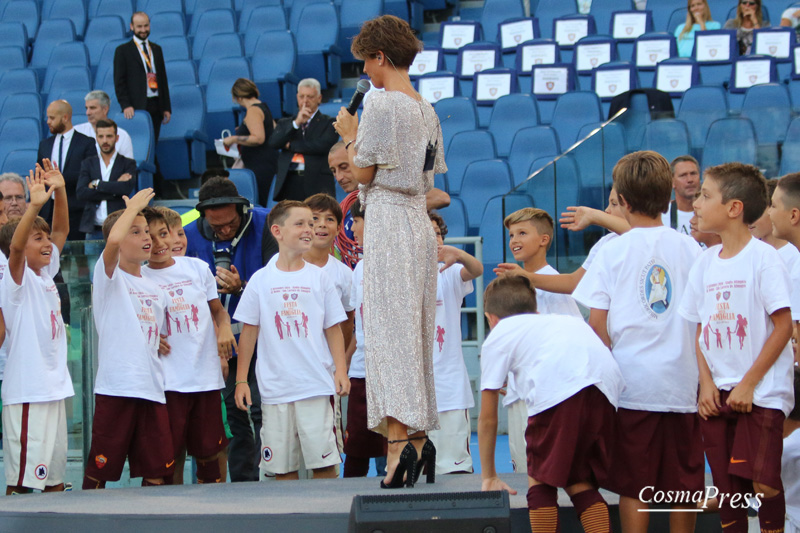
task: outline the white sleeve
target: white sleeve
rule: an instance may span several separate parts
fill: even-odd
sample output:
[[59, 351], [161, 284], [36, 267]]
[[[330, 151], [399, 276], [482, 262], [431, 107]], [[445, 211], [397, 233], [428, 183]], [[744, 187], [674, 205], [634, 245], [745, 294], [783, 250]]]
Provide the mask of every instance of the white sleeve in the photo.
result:
[[116, 263], [111, 277], [109, 278], [105, 271], [104, 256], [102, 251], [96, 263], [92, 281], [93, 287], [92, 296], [95, 316], [101, 316], [108, 301], [107, 295], [110, 294], [111, 287], [119, 278], [119, 262]]
[[23, 288], [26, 282], [28, 275], [27, 260], [25, 260], [23, 267], [23, 276], [20, 284], [17, 284], [14, 280], [10, 272], [10, 269], [7, 269], [3, 280], [4, 290], [4, 304], [8, 305], [12, 304], [18, 306], [23, 303]]
[[124, 129], [119, 129], [119, 139], [116, 145], [116, 151], [121, 155], [130, 159], [135, 159], [133, 153], [132, 141], [130, 135]]
[[788, 272], [782, 259], [774, 252], [763, 257], [761, 269], [758, 274], [761, 295], [766, 311], [771, 315], [776, 311], [783, 308], [789, 308], [791, 304], [789, 296], [791, 289], [791, 283]]
[[342, 305], [342, 299], [339, 295], [335, 286], [324, 272], [320, 272], [321, 279], [320, 288], [323, 292], [325, 316], [323, 322], [323, 329], [327, 329], [331, 327], [347, 320], [347, 316]]
[[358, 277], [355, 268], [352, 274], [350, 292], [349, 305], [352, 310], [355, 310], [358, 305], [357, 297], [358, 283]]
[[705, 261], [696, 261], [690, 270], [684, 292], [682, 296], [678, 311], [681, 316], [687, 320], [694, 323], [701, 323], [700, 310], [703, 304], [702, 298], [703, 290], [703, 283], [702, 274], [705, 267]]
[[510, 351], [508, 345], [507, 338], [508, 332], [499, 331], [497, 325], [486, 339], [481, 350], [481, 382], [480, 386], [481, 390], [498, 390], [503, 387], [507, 379], [509, 373]]
[[800, 321], [800, 258], [792, 264], [792, 269], [790, 273], [791, 291], [791, 303], [792, 319], [796, 321]]
[[350, 271], [343, 263], [339, 263], [348, 271], [341, 270], [340, 276], [342, 284], [341, 304], [346, 312], [351, 312], [356, 308], [351, 304], [352, 282], [352, 276], [350, 275]]
[[52, 247], [50, 263], [46, 268], [48, 273], [50, 277], [54, 278], [60, 270], [60, 253], [56, 245], [53, 243]]
[[217, 289], [216, 280], [207, 265], [203, 263], [201, 268], [197, 269], [199, 273], [203, 289], [206, 294], [207, 301], [211, 301], [220, 298]]
[[606, 261], [608, 247], [604, 247], [597, 255], [572, 294], [572, 297], [586, 307], [591, 308], [605, 310], [609, 309], [611, 300], [610, 279], [610, 273], [607, 268]]
[[240, 299], [233, 317], [236, 321], [255, 326], [260, 326], [260, 313], [259, 294], [260, 290], [259, 283], [261, 276], [254, 275], [246, 286]]

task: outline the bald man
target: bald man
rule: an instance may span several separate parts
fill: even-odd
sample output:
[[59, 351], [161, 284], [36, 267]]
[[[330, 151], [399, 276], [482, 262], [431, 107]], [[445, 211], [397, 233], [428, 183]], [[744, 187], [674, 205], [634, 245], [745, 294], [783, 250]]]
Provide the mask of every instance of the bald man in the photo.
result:
[[[40, 164], [45, 157], [58, 165], [65, 179], [69, 210], [70, 224], [69, 240], [83, 240], [83, 234], [79, 228], [85, 202], [78, 200], [76, 193], [76, 189], [83, 160], [96, 155], [95, 140], [74, 130], [72, 122], [72, 108], [66, 100], [58, 100], [51, 103], [47, 109], [47, 124], [52, 135], [40, 143], [37, 156], [37, 160]], [[49, 222], [52, 216], [52, 200], [49, 200], [39, 214]]]

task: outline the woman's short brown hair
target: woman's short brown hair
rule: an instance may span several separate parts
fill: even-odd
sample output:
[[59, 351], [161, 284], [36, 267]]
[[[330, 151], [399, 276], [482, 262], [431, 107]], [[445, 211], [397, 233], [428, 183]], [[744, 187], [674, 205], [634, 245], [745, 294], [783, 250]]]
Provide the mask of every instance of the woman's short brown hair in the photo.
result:
[[398, 68], [408, 68], [413, 62], [418, 52], [422, 51], [422, 45], [407, 22], [393, 15], [383, 15], [364, 23], [359, 33], [351, 43], [351, 51], [354, 57], [363, 60], [375, 57], [378, 51], [384, 52], [391, 64]]
[[236, 98], [258, 98], [260, 93], [255, 83], [249, 79], [239, 78], [234, 83], [231, 90], [232, 96]]

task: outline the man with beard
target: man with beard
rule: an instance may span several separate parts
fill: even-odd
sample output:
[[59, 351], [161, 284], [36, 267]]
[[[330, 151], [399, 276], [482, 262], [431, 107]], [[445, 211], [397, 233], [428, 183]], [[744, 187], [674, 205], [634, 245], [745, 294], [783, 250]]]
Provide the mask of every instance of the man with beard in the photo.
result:
[[135, 161], [117, 153], [115, 146], [119, 139], [117, 124], [110, 120], [98, 120], [96, 124], [96, 137], [100, 155], [83, 160], [77, 190], [77, 197], [85, 203], [79, 231], [85, 232], [87, 240], [103, 240], [102, 225], [109, 213], [125, 208], [124, 195], [130, 196], [135, 188], [137, 171]]
[[[101, 90], [93, 90], [85, 95], [85, 104], [86, 114], [88, 121], [84, 123], [75, 125], [75, 130], [91, 138], [96, 139], [96, 125], [99, 120], [109, 120], [108, 114], [110, 106], [110, 99], [107, 93]], [[123, 128], [117, 127], [117, 134], [119, 138], [115, 147], [117, 153], [127, 158], [134, 159], [131, 136]], [[99, 144], [97, 145], [98, 155], [100, 154]]]
[[[37, 156], [37, 160], [41, 166], [44, 159], [48, 159], [57, 165], [65, 180], [69, 211], [70, 223], [69, 240], [82, 240], [84, 235], [79, 229], [81, 217], [83, 213], [83, 202], [76, 197], [76, 188], [83, 160], [96, 155], [95, 144], [92, 139], [78, 132], [73, 128], [72, 119], [72, 108], [66, 100], [58, 100], [51, 103], [47, 109], [47, 124], [52, 136], [40, 142]], [[40, 214], [46, 221], [51, 222], [53, 203], [52, 198], [42, 207]]]
[[670, 204], [669, 210], [662, 215], [662, 222], [665, 226], [669, 226], [683, 234], [690, 235], [691, 231], [690, 221], [694, 214], [692, 205], [700, 188], [700, 177], [699, 164], [695, 158], [689, 155], [685, 155], [675, 158], [672, 162], [674, 199]]
[[157, 143], [161, 124], [170, 122], [171, 109], [167, 77], [161, 46], [149, 42], [150, 22], [148, 15], [142, 12], [135, 12], [131, 18], [130, 28], [133, 34], [132, 40], [117, 47], [114, 58], [114, 81], [116, 95], [125, 117], [130, 120], [138, 109], [146, 111], [151, 115], [155, 139]]

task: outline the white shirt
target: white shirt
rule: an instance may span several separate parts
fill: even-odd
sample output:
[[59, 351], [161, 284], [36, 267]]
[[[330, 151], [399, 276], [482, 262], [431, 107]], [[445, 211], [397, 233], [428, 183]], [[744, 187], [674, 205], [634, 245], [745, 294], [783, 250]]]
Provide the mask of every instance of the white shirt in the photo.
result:
[[[110, 176], [118, 153], [115, 152], [112, 156], [107, 166], [102, 156], [99, 157], [99, 161], [102, 181], [107, 182], [110, 180]], [[102, 200], [98, 205], [95, 214], [95, 224], [98, 226], [102, 226], [108, 215], [107, 200]]]
[[786, 510], [787, 518], [796, 528], [800, 528], [800, 430], [796, 430], [783, 440], [783, 447], [781, 475], [784, 487]]
[[53, 277], [58, 271], [58, 248], [52, 245], [51, 263], [37, 274], [25, 264], [21, 285], [17, 285], [12, 276], [7, 273], [3, 278], [4, 292], [3, 311], [6, 327], [6, 343], [9, 347], [2, 392], [3, 404], [13, 404], [54, 401], [73, 396], [74, 392], [70, 375], [67, 368], [67, 338], [61, 311], [61, 301]]
[[611, 351], [619, 365], [627, 385], [620, 399], [620, 407], [634, 410], [689, 413], [696, 412], [698, 380], [698, 371], [694, 347], [695, 329], [678, 314], [691, 267], [701, 250], [693, 239], [664, 226], [648, 228], [634, 228], [602, 247], [573, 294], [576, 300], [588, 307], [608, 311], [608, 333], [611, 340]]
[[[690, 236], [690, 220], [694, 215], [693, 211], [685, 211], [677, 210], [677, 228], [675, 228], [679, 233]], [[671, 214], [669, 210], [661, 215], [662, 224], [667, 227], [671, 227]]]
[[102, 253], [96, 264], [93, 276], [93, 289], [92, 296], [94, 320], [98, 333], [98, 368], [94, 393], [111, 396], [139, 398], [165, 404], [163, 366], [158, 353], [159, 334], [164, 332], [166, 296], [156, 283], [148, 279], [131, 275], [121, 270], [117, 264], [110, 279], [106, 274]]
[[355, 327], [356, 349], [351, 358], [349, 370], [348, 374], [350, 378], [365, 378], [364, 338], [363, 321], [363, 261], [359, 261], [353, 269], [350, 306], [356, 310], [355, 317]]
[[[329, 254], [327, 263], [322, 269], [334, 283], [344, 309], [347, 312], [353, 311], [354, 309], [350, 302], [351, 297], [352, 271], [348, 266], [333, 256]], [[272, 257], [277, 257], [277, 253], [276, 255]]]
[[[127, 131], [119, 127], [117, 128], [118, 140], [115, 146], [116, 152], [130, 159], [134, 159], [132, 141], [130, 136]], [[96, 132], [93, 126], [88, 122], [87, 122], [74, 126], [75, 130], [91, 138], [96, 140]], [[98, 157], [102, 157], [99, 146], [97, 144], [96, 147]]]
[[214, 277], [205, 262], [192, 257], [174, 257], [175, 264], [162, 269], [142, 268], [142, 276], [156, 283], [167, 296], [167, 307], [165, 313], [165, 330], [171, 349], [170, 353], [162, 359], [166, 390], [186, 393], [218, 390], [224, 387], [213, 319], [208, 303], [219, 298]]
[[794, 289], [800, 286], [800, 251], [793, 245], [788, 243], [777, 250], [779, 255], [783, 260], [791, 279], [791, 284], [790, 288], [791, 294], [790, 298], [792, 317], [793, 321], [800, 321], [800, 290]]
[[[3, 301], [4, 285], [2, 282], [3, 277], [7, 269], [8, 261], [5, 255], [0, 252], [0, 309], [1, 311]], [[4, 341], [0, 347], [0, 383], [3, 379], [5, 366], [8, 354], [8, 343]]]
[[[70, 144], [76, 130], [72, 127], [70, 130], [64, 133], [55, 134], [54, 142], [51, 154], [51, 161], [59, 165], [59, 170], [63, 171], [63, 167], [66, 162]], [[60, 156], [62, 155], [59, 151], [62, 137], [63, 137], [63, 158]]]
[[[774, 327], [770, 315], [777, 310], [790, 307], [789, 289], [790, 281], [785, 266], [774, 247], [752, 237], [747, 245], [734, 257], [726, 259], [718, 257], [723, 245], [712, 246], [698, 259], [691, 271], [685, 297], [680, 306], [680, 314], [695, 324], [701, 324], [702, 328], [699, 344], [718, 390], [731, 390], [737, 385], [756, 360]], [[781, 409], [787, 416], [794, 404], [793, 383], [793, 358], [791, 346], [788, 342], [776, 361], [755, 388], [753, 403], [764, 408]]]
[[483, 344], [481, 356], [481, 390], [500, 390], [509, 372], [513, 375], [519, 391], [525, 399], [529, 416], [534, 416], [564, 401], [588, 386], [595, 385], [616, 408], [624, 385], [622, 375], [610, 352], [582, 319], [570, 316], [556, 315], [522, 314], [503, 318], [492, 330]]
[[[442, 272], [438, 272], [433, 355], [433, 365], [437, 407], [440, 412], [459, 409], [469, 409], [475, 405], [462, 350], [461, 313], [461, 305], [463, 298], [474, 290], [472, 281], [462, 281], [463, 264], [454, 264]], [[439, 269], [445, 264], [439, 263]]]
[[605, 244], [614, 239], [620, 236], [615, 233], [609, 233], [605, 235], [594, 244], [590, 250], [588, 255], [581, 267], [587, 272], [598, 252]]
[[243, 323], [259, 327], [257, 350], [256, 374], [263, 404], [282, 404], [319, 396], [335, 395], [333, 376], [333, 360], [324, 330], [347, 320], [334, 284], [323, 270], [307, 262], [300, 271], [287, 272], [280, 270], [276, 264], [268, 265], [255, 273], [248, 283], [235, 312], [234, 318]]
[[[157, 72], [152, 50], [152, 46], [149, 40], [144, 41], [133, 35], [133, 40], [136, 44], [143, 67], [146, 73], [149, 72], [155, 73]], [[147, 42], [147, 48], [150, 64], [150, 70], [148, 71], [147, 61], [145, 60], [145, 56], [143, 52], [143, 43]], [[158, 90], [152, 90], [147, 83], [147, 97], [149, 98], [158, 96]]]

